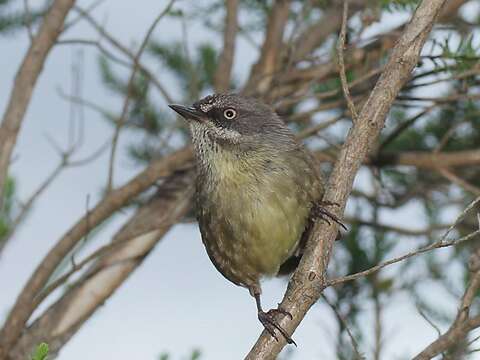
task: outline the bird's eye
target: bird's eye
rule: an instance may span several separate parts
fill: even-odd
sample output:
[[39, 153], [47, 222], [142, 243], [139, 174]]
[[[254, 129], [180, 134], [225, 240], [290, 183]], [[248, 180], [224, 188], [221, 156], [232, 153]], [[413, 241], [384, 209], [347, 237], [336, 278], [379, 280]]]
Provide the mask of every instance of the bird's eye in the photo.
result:
[[224, 117], [228, 120], [230, 120], [234, 119], [237, 115], [237, 111], [231, 108], [227, 108], [223, 113]]

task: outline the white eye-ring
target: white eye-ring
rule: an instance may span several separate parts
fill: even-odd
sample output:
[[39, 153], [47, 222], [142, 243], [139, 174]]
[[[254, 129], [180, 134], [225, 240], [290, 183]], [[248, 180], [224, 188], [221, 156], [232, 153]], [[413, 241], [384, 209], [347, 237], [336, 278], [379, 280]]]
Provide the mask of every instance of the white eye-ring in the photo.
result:
[[224, 116], [227, 120], [231, 120], [235, 118], [237, 115], [237, 114], [236, 110], [232, 108], [227, 108], [229, 109], [224, 110], [223, 114]]

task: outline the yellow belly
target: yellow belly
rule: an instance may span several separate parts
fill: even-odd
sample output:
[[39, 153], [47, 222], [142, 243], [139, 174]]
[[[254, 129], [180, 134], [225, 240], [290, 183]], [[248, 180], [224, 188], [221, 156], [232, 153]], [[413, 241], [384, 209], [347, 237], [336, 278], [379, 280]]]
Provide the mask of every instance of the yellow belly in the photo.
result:
[[[257, 282], [261, 276], [275, 276], [281, 266], [295, 250], [306, 226], [311, 204], [307, 191], [290, 177], [275, 173], [246, 172], [236, 165], [226, 171], [223, 167], [214, 185], [200, 190], [199, 221], [202, 237], [210, 257], [217, 268], [223, 275], [235, 283], [247, 286]], [[202, 200], [202, 193], [208, 193], [208, 203]], [[222, 166], [231, 166], [227, 163]]]

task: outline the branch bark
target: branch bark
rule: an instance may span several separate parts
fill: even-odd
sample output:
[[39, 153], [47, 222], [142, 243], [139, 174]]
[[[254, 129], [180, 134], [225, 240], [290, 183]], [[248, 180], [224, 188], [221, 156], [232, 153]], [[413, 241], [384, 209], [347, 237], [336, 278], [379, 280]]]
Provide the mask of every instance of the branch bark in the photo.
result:
[[268, 90], [275, 71], [280, 59], [279, 59], [282, 48], [283, 36], [290, 11], [291, 0], [276, 0], [270, 13], [268, 20], [265, 38], [263, 43], [259, 60], [252, 68], [247, 85], [245, 87], [244, 92], [249, 94], [262, 93]]
[[42, 342], [48, 343], [50, 348], [49, 358], [57, 355], [62, 346], [66, 343], [107, 299], [112, 295], [131, 273], [141, 265], [144, 259], [172, 226], [180, 221], [191, 207], [191, 200], [193, 193], [193, 181], [194, 177], [191, 169], [188, 173], [175, 174], [168, 179], [159, 187], [158, 192], [148, 204], [140, 208], [113, 238], [112, 244], [121, 243], [114, 250], [99, 258], [83, 276], [72, 286], [31, 325], [23, 332], [17, 344], [10, 352], [10, 359], [17, 360], [25, 360], [36, 345]]
[[30, 46], [16, 75], [13, 87], [7, 107], [4, 114], [0, 129], [0, 209], [2, 209], [4, 188], [11, 156], [26, 111], [38, 78], [42, 70], [47, 57], [51, 49], [55, 43], [62, 30], [66, 16], [75, 3], [75, 0], [55, 0], [45, 16], [37, 34], [33, 39]]
[[233, 63], [235, 50], [235, 41], [238, 29], [238, 0], [226, 0], [226, 13], [224, 34], [223, 43], [223, 49], [219, 59], [219, 62], [214, 77], [215, 90], [218, 92], [226, 92], [230, 87], [230, 83]]
[[20, 335], [26, 323], [38, 304], [35, 303], [35, 298], [46, 284], [50, 277], [61, 262], [90, 229], [94, 228], [126, 204], [132, 199], [148, 188], [161, 177], [169, 176], [175, 171], [185, 166], [192, 160], [192, 153], [191, 148], [187, 147], [153, 163], [133, 179], [123, 186], [111, 192], [90, 211], [88, 215], [79, 220], [58, 242], [49, 252], [41, 262], [30, 278], [18, 297], [0, 333], [0, 360], [7, 359], [8, 350], [14, 346]]
[[[362, 162], [379, 136], [389, 110], [396, 96], [418, 62], [421, 50], [430, 32], [434, 22], [445, 0], [422, 1], [393, 50], [385, 69], [359, 115], [358, 121], [351, 129], [333, 171], [326, 189], [325, 200], [340, 205], [329, 210], [341, 217], [351, 190], [355, 176]], [[331, 252], [337, 233], [337, 224], [316, 224], [307, 245], [306, 251], [299, 266], [291, 280], [280, 306], [292, 314], [293, 320], [286, 317], [282, 320], [280, 325], [290, 334], [296, 329], [310, 308], [319, 298], [327, 283], [326, 272]], [[282, 337], [278, 342], [264, 331], [246, 358], [250, 360], [257, 359], [275, 359], [286, 343]]]

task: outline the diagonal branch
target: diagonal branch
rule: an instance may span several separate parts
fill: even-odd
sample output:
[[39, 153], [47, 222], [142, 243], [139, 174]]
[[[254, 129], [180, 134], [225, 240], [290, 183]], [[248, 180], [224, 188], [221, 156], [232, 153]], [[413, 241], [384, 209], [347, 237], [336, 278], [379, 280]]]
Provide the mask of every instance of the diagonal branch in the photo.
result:
[[154, 162], [142, 172], [122, 187], [112, 191], [89, 212], [88, 217], [81, 218], [57, 243], [48, 253], [34, 272], [20, 293], [0, 332], [0, 359], [4, 359], [6, 349], [10, 349], [14, 345], [35, 308], [35, 298], [44, 287], [55, 270], [62, 261], [90, 229], [96, 227], [136, 196], [147, 189], [160, 178], [170, 175], [187, 164], [192, 160], [192, 149], [188, 147]]
[[[393, 50], [382, 74], [361, 111], [358, 120], [350, 130], [326, 189], [325, 200], [340, 206], [328, 209], [341, 218], [353, 184], [354, 178], [363, 161], [378, 138], [389, 110], [401, 88], [407, 80], [418, 61], [421, 50], [432, 28], [434, 22], [445, 0], [422, 1]], [[329, 224], [315, 225], [307, 245], [306, 251], [299, 266], [291, 280], [280, 307], [291, 313], [293, 320], [285, 317], [280, 324], [290, 335], [296, 329], [310, 308], [319, 298], [327, 283], [326, 271], [330, 258], [331, 251], [338, 231], [337, 224]], [[264, 331], [245, 359], [275, 359], [286, 343], [282, 337], [278, 342]]]
[[21, 360], [26, 359], [36, 344], [43, 342], [50, 344], [50, 355], [56, 355], [63, 346], [110, 296], [115, 292], [131, 273], [141, 265], [144, 259], [170, 228], [181, 220], [190, 208], [193, 189], [193, 177], [191, 171], [186, 173], [181, 172], [170, 177], [159, 187], [157, 195], [147, 204], [141, 207], [113, 238], [111, 245], [119, 244], [107, 253], [102, 255], [80, 279], [72, 286], [25, 330], [17, 344], [10, 352], [10, 359], [15, 360]]

